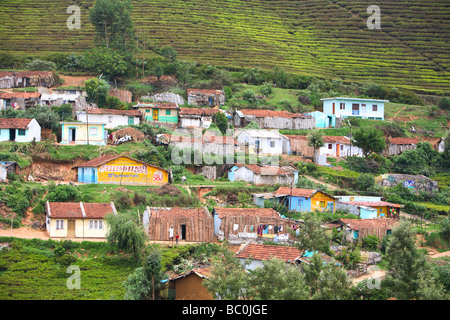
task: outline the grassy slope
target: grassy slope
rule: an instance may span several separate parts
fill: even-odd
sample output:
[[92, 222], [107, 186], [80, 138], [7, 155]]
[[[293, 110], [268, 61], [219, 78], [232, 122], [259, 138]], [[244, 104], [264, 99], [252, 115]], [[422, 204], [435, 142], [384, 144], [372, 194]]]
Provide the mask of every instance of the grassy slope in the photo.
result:
[[[444, 0], [416, 1], [381, 0], [377, 3], [381, 10], [381, 30], [369, 30], [366, 25], [368, 3], [360, 0], [302, 0], [290, 1], [248, 0], [218, 0], [205, 2], [197, 0], [174, 0], [169, 2], [157, 0], [132, 0], [134, 6], [133, 17], [139, 36], [146, 39], [149, 44], [158, 47], [170, 44], [179, 52], [179, 58], [221, 65], [270, 68], [280, 66], [293, 72], [360, 82], [372, 81], [388, 85], [427, 91], [449, 92], [450, 86], [449, 71], [449, 33], [444, 31], [450, 28], [448, 2]], [[69, 30], [66, 26], [67, 15], [66, 8], [73, 3], [66, 1], [3, 0], [0, 12], [0, 34], [1, 50], [33, 55], [38, 55], [54, 52], [82, 51], [93, 45], [93, 29], [88, 20], [88, 9], [94, 1], [81, 0], [77, 2], [81, 9], [81, 30]]]

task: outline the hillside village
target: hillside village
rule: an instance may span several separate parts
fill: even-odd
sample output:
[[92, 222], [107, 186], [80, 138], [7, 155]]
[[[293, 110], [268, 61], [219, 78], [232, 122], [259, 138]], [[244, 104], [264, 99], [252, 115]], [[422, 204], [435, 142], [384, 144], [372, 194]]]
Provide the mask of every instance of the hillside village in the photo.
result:
[[[122, 73], [97, 72], [76, 62], [74, 53], [51, 58], [24, 58], [13, 67], [0, 57], [0, 205], [0, 300], [71, 299], [192, 300], [259, 300], [383, 300], [392, 299], [445, 300], [449, 299], [450, 205], [450, 102], [446, 89], [422, 92], [376, 83], [358, 83], [292, 74], [278, 68], [268, 71], [257, 68], [234, 69], [210, 64], [192, 63], [178, 58], [176, 49], [169, 46], [154, 51]], [[86, 270], [81, 290], [67, 290], [65, 268], [78, 264]], [[398, 267], [410, 263], [415, 266], [408, 275], [411, 283], [398, 274]], [[47, 287], [36, 281], [38, 273], [59, 281]], [[109, 280], [96, 282], [101, 270]], [[382, 284], [373, 290], [372, 280]], [[407, 283], [400, 291], [399, 280]]]

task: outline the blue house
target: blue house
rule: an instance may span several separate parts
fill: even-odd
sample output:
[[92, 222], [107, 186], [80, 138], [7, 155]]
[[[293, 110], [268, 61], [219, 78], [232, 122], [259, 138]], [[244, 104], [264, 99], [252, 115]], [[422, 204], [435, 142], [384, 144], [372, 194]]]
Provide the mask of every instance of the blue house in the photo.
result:
[[335, 127], [336, 123], [336, 117], [335, 115], [325, 114], [324, 112], [319, 111], [315, 111], [311, 112], [305, 113], [311, 116], [315, 119], [315, 127], [318, 128], [324, 128]]
[[367, 119], [384, 120], [384, 103], [389, 102], [389, 100], [366, 99], [360, 98], [336, 97], [331, 98], [325, 98], [320, 100], [323, 101], [323, 112], [327, 115], [333, 115], [337, 118], [353, 117]]

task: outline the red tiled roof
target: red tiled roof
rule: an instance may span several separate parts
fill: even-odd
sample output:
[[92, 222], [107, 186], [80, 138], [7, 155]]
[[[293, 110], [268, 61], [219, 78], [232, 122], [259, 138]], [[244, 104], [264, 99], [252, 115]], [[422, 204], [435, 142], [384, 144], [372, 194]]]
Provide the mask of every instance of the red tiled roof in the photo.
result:
[[28, 119], [10, 118], [0, 118], [0, 129], [28, 129], [28, 126], [33, 119]]
[[9, 76], [13, 76], [14, 74], [14, 72], [12, 71], [0, 71], [0, 78], [6, 77]]
[[390, 144], [397, 144], [401, 145], [408, 144], [416, 144], [421, 141], [420, 140], [413, 138], [406, 138], [399, 137], [395, 138], [392, 138], [389, 140]]
[[195, 274], [202, 278], [206, 278], [210, 277], [212, 270], [213, 267], [210, 267], [206, 268], [195, 268], [188, 271], [179, 275], [173, 274], [168, 278], [171, 280], [175, 280], [188, 276], [192, 274]]
[[193, 94], [210, 95], [219, 95], [223, 94], [223, 92], [222, 90], [210, 89], [187, 89], [187, 95]]
[[318, 190], [316, 189], [308, 189], [292, 188], [292, 190], [291, 191], [289, 187], [280, 187], [275, 193], [275, 194], [282, 195], [290, 195], [300, 197], [304, 197], [308, 198], [314, 195]]
[[351, 201], [345, 202], [347, 201], [341, 201], [341, 203], [349, 204], [354, 205], [360, 206], [375, 207], [381, 206], [381, 207], [385, 206], [398, 208], [402, 208], [404, 206], [397, 204], [391, 203], [383, 201], [371, 202], [355, 201]]
[[259, 117], [273, 117], [294, 118], [312, 118], [310, 117], [312, 116], [298, 113], [293, 113], [286, 111], [265, 110], [257, 109], [242, 109], [238, 111], [242, 112], [245, 115]]
[[307, 141], [308, 139], [306, 135], [284, 135], [290, 139], [296, 140], [300, 140]]
[[282, 260], [285, 262], [289, 262], [294, 263], [296, 258], [301, 257], [302, 251], [295, 247], [281, 246], [275, 245], [253, 244], [249, 244], [237, 253], [236, 257], [238, 258], [260, 260], [269, 260], [274, 257]]
[[[82, 219], [82, 218], [89, 219], [103, 219], [106, 215], [110, 213], [114, 213], [113, 207], [111, 203], [89, 203], [67, 202], [49, 202], [48, 204], [50, 211], [46, 213], [52, 218], [59, 218]], [[83, 213], [81, 206], [83, 207], [85, 214], [84, 216]]]
[[220, 111], [218, 109], [210, 108], [180, 108], [180, 116], [185, 115], [199, 115], [210, 116]]
[[225, 216], [261, 216], [272, 218], [279, 218], [278, 214], [274, 209], [270, 208], [221, 208], [217, 207], [213, 210], [217, 213], [219, 218], [223, 218]]
[[185, 208], [181, 207], [159, 208], [151, 208], [147, 208], [151, 213], [151, 217], [161, 219], [170, 219], [193, 218], [206, 218], [211, 217], [203, 207], [199, 208]]
[[35, 92], [0, 92], [0, 98], [4, 99], [19, 98], [29, 99], [32, 98], [39, 98], [41, 97], [41, 93]]
[[292, 175], [294, 171], [277, 166], [262, 166], [255, 164], [236, 164], [239, 168], [244, 167], [245, 167], [252, 171], [256, 174], [267, 175], [286, 175], [284, 174]]
[[[140, 112], [137, 110], [123, 110], [113, 109], [93, 108], [88, 108], [88, 110], [87, 110], [89, 114], [109, 114], [114, 115], [133, 116], [140, 116]], [[86, 109], [82, 110], [85, 111], [86, 111]]]
[[341, 144], [350, 145], [350, 139], [346, 137], [340, 136], [323, 136], [323, 141], [326, 143], [337, 143]]
[[392, 228], [397, 222], [396, 220], [388, 218], [383, 219], [377, 218], [379, 219], [340, 219], [340, 221], [346, 225], [349, 225], [351, 229], [356, 230], [364, 229], [368, 228], [368, 229], [384, 227], [387, 228]]

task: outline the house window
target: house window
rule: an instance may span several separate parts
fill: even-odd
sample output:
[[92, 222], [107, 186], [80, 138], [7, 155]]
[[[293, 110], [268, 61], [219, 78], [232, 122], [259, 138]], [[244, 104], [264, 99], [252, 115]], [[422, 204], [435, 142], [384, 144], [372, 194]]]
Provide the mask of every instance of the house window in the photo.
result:
[[344, 149], [344, 145], [341, 144], [340, 146], [340, 150], [343, 151]]
[[90, 135], [97, 135], [98, 133], [98, 128], [96, 127], [92, 127], [94, 128], [90, 128]]
[[275, 147], [275, 141], [270, 141], [270, 147], [273, 148]]
[[171, 111], [170, 110], [166, 110], [166, 115], [170, 115], [171, 113]]
[[332, 149], [332, 144], [328, 144], [328, 149]]
[[56, 220], [56, 228], [57, 230], [64, 229], [64, 220]]
[[340, 103], [340, 110], [345, 110], [345, 103]]
[[25, 129], [19, 129], [18, 131], [18, 135], [24, 136], [25, 134]]
[[151, 111], [148, 109], [146, 109], [145, 112], [148, 113]]
[[372, 105], [372, 111], [377, 111], [377, 105]]
[[325, 206], [325, 201], [320, 201], [320, 207], [325, 207], [326, 205]]
[[92, 230], [102, 230], [103, 228], [103, 220], [89, 220], [89, 229]]
[[113, 116], [108, 116], [108, 123], [112, 123], [113, 121]]
[[352, 104], [352, 110], [359, 110], [359, 104]]

